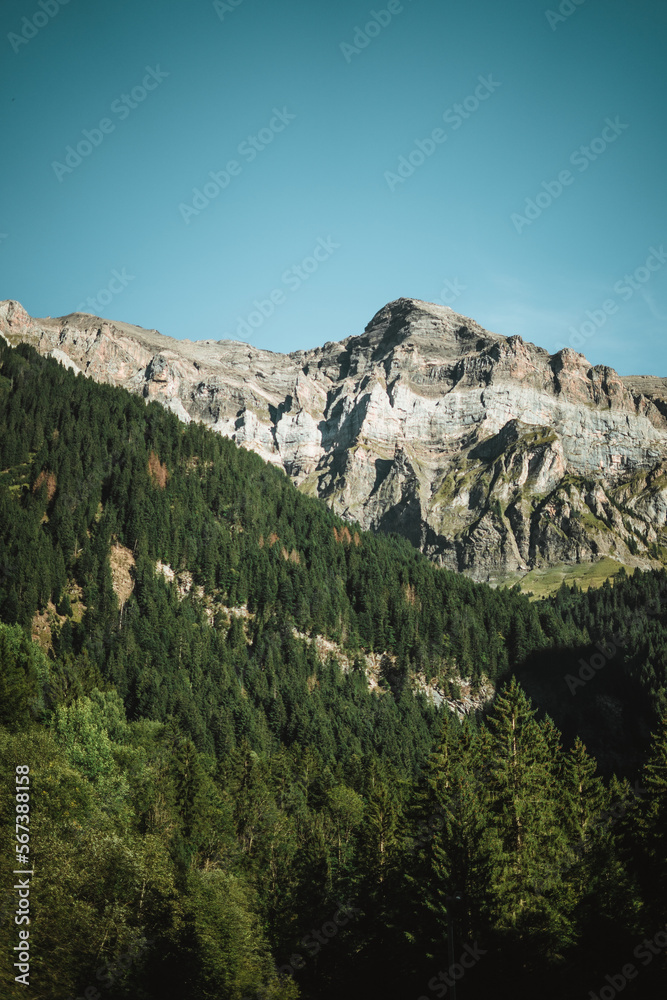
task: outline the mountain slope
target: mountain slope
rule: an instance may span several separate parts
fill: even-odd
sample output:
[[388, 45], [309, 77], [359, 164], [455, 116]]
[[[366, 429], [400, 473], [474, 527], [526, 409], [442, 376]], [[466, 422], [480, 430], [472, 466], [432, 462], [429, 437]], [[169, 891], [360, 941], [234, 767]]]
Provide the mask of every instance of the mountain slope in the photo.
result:
[[26, 342], [91, 376], [159, 401], [185, 421], [198, 420], [283, 468], [303, 492], [323, 498], [342, 517], [374, 530], [399, 532], [441, 565], [491, 583], [523, 576], [532, 569], [609, 558], [628, 566], [657, 566], [667, 554], [667, 421], [663, 380], [642, 377], [622, 379], [610, 368], [592, 365], [569, 348], [553, 356], [518, 337], [501, 338], [448, 308], [401, 298], [379, 311], [361, 336], [284, 356], [236, 342], [177, 341], [154, 332], [77, 313], [61, 319], [32, 320], [16, 302], [0, 303], [0, 330], [10, 343]]
[[[25, 345], [13, 350], [0, 341], [0, 763], [6, 773], [29, 774], [30, 840], [18, 840], [13, 781], [0, 809], [0, 833], [31, 866], [30, 964], [39, 995], [57, 1000], [90, 994], [95, 982], [119, 1000], [153, 1000], [167, 996], [329, 1000], [377, 993], [392, 1000], [419, 994], [442, 963], [449, 885], [463, 893], [456, 939], [485, 955], [463, 984], [468, 997], [486, 997], [511, 978], [515, 998], [582, 995], [657, 925], [664, 910], [664, 738], [634, 785], [594, 777], [595, 763], [573, 736], [581, 734], [607, 774], [617, 768], [636, 776], [667, 687], [667, 572], [637, 573], [587, 593], [564, 588], [552, 599], [533, 603], [515, 589], [493, 589], [437, 567], [401, 538], [365, 533], [294, 489], [284, 473], [195, 422], [185, 425], [158, 405], [74, 374]], [[513, 671], [537, 697], [539, 717], [513, 680], [482, 716], [459, 723], [418, 695], [424, 679], [454, 680], [461, 668], [501, 685]], [[23, 995], [15, 979], [16, 856], [0, 856], [0, 991], [12, 1000]], [[664, 969], [656, 960], [654, 982], [664, 993]], [[641, 997], [659, 996], [644, 973]]]

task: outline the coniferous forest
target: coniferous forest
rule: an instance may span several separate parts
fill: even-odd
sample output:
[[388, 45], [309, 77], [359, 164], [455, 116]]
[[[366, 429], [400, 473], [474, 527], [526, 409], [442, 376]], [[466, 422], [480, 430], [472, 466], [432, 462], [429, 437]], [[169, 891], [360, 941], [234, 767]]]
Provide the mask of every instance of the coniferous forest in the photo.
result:
[[[0, 798], [0, 981], [3, 997], [103, 1000], [284, 1000], [484, 998], [664, 997], [667, 984], [667, 572], [637, 572], [587, 592], [565, 586], [551, 598], [533, 601], [516, 587], [495, 590], [438, 568], [398, 537], [367, 534], [296, 490], [284, 473], [195, 423], [186, 425], [156, 404], [74, 374], [28, 347], [10, 348], [0, 340], [0, 753], [4, 786]], [[427, 696], [432, 689], [459, 700], [462, 686], [478, 697], [479, 709], [459, 716]], [[17, 981], [16, 954], [20, 929], [29, 933], [30, 986]], [[29, 870], [29, 924], [20, 920], [16, 868]]]

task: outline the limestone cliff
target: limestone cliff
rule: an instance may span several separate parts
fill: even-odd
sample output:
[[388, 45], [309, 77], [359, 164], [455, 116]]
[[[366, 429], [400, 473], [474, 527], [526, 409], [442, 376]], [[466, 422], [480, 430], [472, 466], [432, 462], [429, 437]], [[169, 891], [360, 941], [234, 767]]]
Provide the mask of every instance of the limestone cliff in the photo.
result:
[[591, 562], [607, 555], [629, 566], [653, 564], [667, 556], [667, 380], [650, 377], [620, 378], [611, 368], [590, 365], [585, 357], [568, 348], [554, 355], [515, 336], [507, 338], [490, 333], [449, 308], [402, 298], [380, 309], [362, 335], [284, 356], [237, 342], [175, 340], [141, 328], [77, 313], [58, 319], [33, 319], [13, 301], [0, 303], [0, 331], [10, 343], [25, 342], [92, 377], [160, 401], [184, 420], [199, 420], [284, 468], [301, 490], [322, 498], [344, 517], [367, 528], [400, 532], [437, 562], [481, 580], [498, 581], [555, 563]]

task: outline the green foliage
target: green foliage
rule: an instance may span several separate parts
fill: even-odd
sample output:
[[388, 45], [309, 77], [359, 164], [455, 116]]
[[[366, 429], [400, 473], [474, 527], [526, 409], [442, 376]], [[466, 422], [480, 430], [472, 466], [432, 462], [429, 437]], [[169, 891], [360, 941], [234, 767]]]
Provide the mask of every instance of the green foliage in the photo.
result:
[[[183, 425], [157, 405], [82, 378], [25, 347], [13, 350], [0, 343], [0, 610], [0, 766], [6, 776], [24, 762], [30, 765], [36, 995], [65, 1000], [95, 986], [112, 1000], [168, 997], [277, 999], [438, 995], [428, 983], [444, 965], [449, 926], [458, 948], [477, 941], [486, 954], [461, 984], [461, 995], [483, 997], [512, 982], [512, 996], [562, 997], [597, 989], [641, 933], [652, 934], [665, 918], [667, 736], [659, 729], [635, 796], [625, 780], [603, 780], [558, 697], [550, 704], [549, 683], [619, 634], [618, 650], [576, 703], [596, 712], [596, 683], [615, 677], [613, 692], [637, 691], [641, 727], [665, 701], [667, 658], [664, 573], [639, 573], [586, 593], [564, 587], [553, 598], [531, 604], [517, 589], [496, 591], [435, 567], [399, 538], [363, 534], [293, 488], [284, 474], [197, 424]], [[502, 689], [485, 716], [459, 722], [415, 692], [417, 676], [454, 693], [489, 679]], [[16, 934], [10, 913], [13, 857], [0, 853], [0, 979], [3, 997], [21, 997], [9, 959]], [[13, 798], [0, 796], [0, 834], [5, 845], [15, 842]], [[568, 723], [567, 750], [558, 726], [532, 703], [516, 676], [541, 692], [540, 706]], [[365, 656], [378, 654], [380, 691], [369, 690]]]
[[27, 641], [23, 631], [19, 626], [9, 627], [0, 623], [0, 724], [12, 729], [21, 728], [39, 710], [38, 687], [40, 679], [43, 684], [48, 676], [48, 668], [38, 650]]

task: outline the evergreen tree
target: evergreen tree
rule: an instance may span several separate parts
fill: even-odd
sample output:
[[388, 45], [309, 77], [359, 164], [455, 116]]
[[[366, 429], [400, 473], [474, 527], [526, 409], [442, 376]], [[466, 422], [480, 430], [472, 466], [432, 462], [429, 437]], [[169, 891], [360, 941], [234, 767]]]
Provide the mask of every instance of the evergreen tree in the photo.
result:
[[526, 968], [535, 968], [539, 963], [558, 960], [572, 938], [571, 905], [564, 884], [562, 870], [567, 857], [565, 831], [559, 820], [558, 802], [554, 793], [554, 777], [559, 765], [550, 736], [535, 720], [535, 711], [516, 681], [512, 680], [497, 698], [489, 717], [490, 739], [485, 749], [488, 754], [492, 866], [490, 889], [490, 912], [496, 932], [512, 946], [507, 949], [513, 960]]
[[34, 656], [20, 628], [9, 628], [0, 623], [0, 724], [12, 729], [18, 729], [27, 724], [37, 707], [36, 702], [38, 690]]
[[644, 883], [644, 888], [652, 921], [657, 923], [666, 919], [667, 881], [667, 715], [662, 718], [653, 740], [650, 755], [642, 773], [641, 781], [643, 801], [636, 811], [636, 835], [633, 839], [637, 844], [641, 861], [640, 875]]

